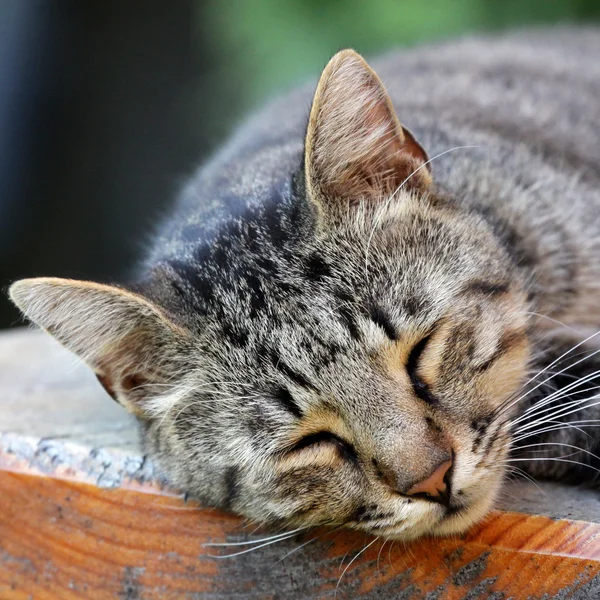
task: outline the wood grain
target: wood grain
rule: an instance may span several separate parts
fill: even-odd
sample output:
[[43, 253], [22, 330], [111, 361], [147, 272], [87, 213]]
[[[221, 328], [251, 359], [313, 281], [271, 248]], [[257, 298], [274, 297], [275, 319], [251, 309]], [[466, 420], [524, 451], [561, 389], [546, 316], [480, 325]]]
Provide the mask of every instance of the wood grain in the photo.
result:
[[[0, 488], [3, 500], [0, 515], [0, 599], [153, 598], [287, 598], [422, 598], [445, 600], [480, 598], [557, 598], [600, 598], [600, 524], [499, 511], [460, 539], [421, 540], [409, 545], [378, 541], [350, 532], [318, 530], [232, 558], [222, 558], [250, 546], [206, 547], [206, 543], [258, 540], [264, 532], [253, 533], [237, 518], [218, 511], [183, 504], [182, 499], [155, 482], [138, 478], [122, 479], [117, 487], [107, 488], [94, 484], [94, 468], [78, 474], [61, 465], [54, 474], [5, 453], [0, 454]], [[353, 561], [359, 550], [372, 541], [372, 545]]]
[[[274, 532], [258, 531], [235, 516], [185, 503], [178, 492], [170, 489], [151, 462], [140, 455], [133, 425], [118, 406], [114, 405], [85, 370], [72, 369], [72, 359], [34, 331], [0, 336], [0, 600], [43, 599], [251, 599], [293, 600], [306, 598], [438, 600], [600, 600], [600, 497], [594, 492], [552, 484], [541, 484], [542, 491], [528, 484], [507, 484], [501, 510], [460, 538], [420, 540], [411, 544], [386, 542], [348, 531], [310, 530], [297, 537], [262, 546], [256, 541]], [[232, 557], [226, 555], [250, 549], [251, 545], [215, 547], [204, 544], [250, 542], [257, 542], [254, 551]], [[129, 432], [127, 441], [120, 440], [117, 431]]]

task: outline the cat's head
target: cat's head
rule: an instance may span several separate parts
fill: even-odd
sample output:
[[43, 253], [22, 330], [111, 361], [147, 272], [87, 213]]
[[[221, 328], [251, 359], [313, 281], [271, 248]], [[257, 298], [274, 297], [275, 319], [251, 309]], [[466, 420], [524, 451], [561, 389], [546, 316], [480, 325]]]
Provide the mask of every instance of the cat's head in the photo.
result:
[[96, 372], [107, 390], [142, 421], [146, 447], [159, 461], [175, 484], [204, 502], [230, 508], [258, 522], [297, 527], [327, 523], [363, 529], [383, 536], [409, 538], [428, 533], [459, 532], [486, 514], [499, 488], [510, 440], [507, 421], [511, 397], [518, 391], [527, 367], [526, 300], [510, 259], [484, 220], [436, 189], [424, 150], [400, 123], [378, 77], [357, 54], [347, 50], [335, 56], [323, 72], [312, 106], [302, 161], [290, 183], [272, 192], [277, 202], [249, 208], [245, 216], [226, 223], [210, 248], [191, 248], [177, 259], [157, 263], [136, 291], [92, 283], [53, 279], [24, 280], [13, 285], [10, 295], [22, 311], [86, 361]]

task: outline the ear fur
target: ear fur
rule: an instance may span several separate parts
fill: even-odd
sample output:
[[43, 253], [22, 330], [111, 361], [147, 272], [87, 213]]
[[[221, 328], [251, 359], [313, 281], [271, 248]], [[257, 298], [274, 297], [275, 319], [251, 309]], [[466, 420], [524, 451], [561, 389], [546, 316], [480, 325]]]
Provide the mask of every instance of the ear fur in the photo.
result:
[[361, 56], [352, 50], [343, 50], [334, 56], [323, 71], [314, 96], [305, 143], [305, 171], [308, 190], [311, 197], [321, 207], [345, 201], [355, 202], [366, 199], [383, 199], [389, 197], [402, 184], [412, 187], [431, 185], [431, 176], [425, 164], [428, 160], [427, 154], [411, 134], [398, 121], [390, 99], [381, 81]]
[[184, 351], [188, 333], [176, 325], [156, 306], [141, 296], [117, 287], [90, 282], [55, 278], [22, 279], [11, 286], [9, 293], [12, 300], [28, 318], [47, 331], [94, 369], [100, 381], [110, 395], [136, 415], [144, 417], [144, 402], [147, 398], [147, 384], [164, 381]]

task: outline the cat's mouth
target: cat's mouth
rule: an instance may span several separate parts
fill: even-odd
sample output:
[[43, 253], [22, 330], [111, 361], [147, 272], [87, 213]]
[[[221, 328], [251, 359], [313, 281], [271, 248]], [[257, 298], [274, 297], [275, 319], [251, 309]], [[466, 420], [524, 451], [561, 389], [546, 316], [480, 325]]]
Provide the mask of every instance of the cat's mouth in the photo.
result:
[[464, 532], [473, 525], [483, 519], [487, 514], [493, 503], [495, 495], [494, 491], [490, 490], [488, 494], [482, 496], [472, 503], [460, 505], [448, 509], [432, 529], [431, 533], [438, 535], [444, 535], [459, 534]]
[[[412, 522], [408, 521], [403, 518], [394, 523], [388, 525], [384, 527], [378, 524], [371, 528], [368, 523], [363, 523], [361, 528], [373, 534], [384, 538], [410, 540], [426, 535], [436, 535], [441, 525], [447, 526], [461, 520], [461, 518], [469, 512], [470, 505], [458, 505], [447, 508], [437, 507], [434, 512]], [[454, 534], [457, 530], [453, 528]]]
[[479, 498], [473, 502], [452, 505], [448, 507], [437, 506], [435, 510], [412, 522], [408, 522], [403, 519], [394, 525], [372, 531], [373, 534], [384, 538], [410, 540], [425, 536], [441, 536], [462, 534], [470, 527], [485, 517], [493, 502], [494, 494], [490, 494]]

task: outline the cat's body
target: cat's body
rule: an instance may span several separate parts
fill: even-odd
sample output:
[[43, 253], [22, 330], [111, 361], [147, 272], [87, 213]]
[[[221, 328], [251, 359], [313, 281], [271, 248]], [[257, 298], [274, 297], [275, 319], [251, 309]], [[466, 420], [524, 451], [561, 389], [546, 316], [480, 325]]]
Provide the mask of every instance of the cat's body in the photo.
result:
[[[391, 536], [411, 537], [430, 531], [443, 533], [461, 530], [487, 511], [500, 485], [511, 440], [511, 422], [549, 389], [545, 384], [517, 403], [529, 367], [544, 366], [600, 325], [600, 130], [597, 126], [600, 92], [600, 31], [592, 29], [520, 33], [503, 37], [474, 39], [392, 54], [375, 64], [399, 117], [421, 145], [399, 125], [374, 74], [354, 53], [337, 54], [322, 76], [307, 125], [314, 85], [280, 98], [250, 120], [189, 183], [173, 216], [161, 229], [134, 290], [144, 298], [103, 287], [48, 280], [15, 285], [13, 296], [30, 316], [89, 361], [110, 391], [142, 418], [146, 445], [176, 484], [204, 502], [231, 508], [257, 521], [294, 525], [341, 523]], [[556, 428], [542, 438], [592, 449], [598, 444], [579, 429]], [[584, 477], [567, 462], [531, 462], [526, 465], [537, 475]], [[527, 428], [515, 436], [518, 443], [531, 444]], [[595, 370], [593, 357], [576, 368]], [[595, 420], [600, 412], [592, 407], [583, 414]], [[554, 411], [555, 421], [573, 416]]]
[[[480, 211], [504, 229], [508, 246], [522, 257], [520, 263], [536, 269], [541, 313], [596, 328], [600, 320], [596, 291], [600, 286], [600, 265], [598, 247], [600, 243], [600, 128], [597, 124], [600, 107], [600, 34], [597, 28], [522, 32], [497, 38], [481, 37], [391, 54], [372, 63], [392, 99], [399, 117], [432, 157], [458, 146], [473, 146], [477, 148], [457, 150], [435, 159], [431, 165], [437, 185], [466, 205]], [[255, 208], [275, 215], [280, 200], [277, 192], [288, 188], [301, 160], [309, 108], [314, 91], [313, 83], [282, 97], [253, 117], [209, 164], [203, 167], [189, 184], [177, 210], [153, 245], [149, 265], [190, 256], [190, 248], [209, 247], [222, 235], [223, 223], [245, 218]], [[283, 235], [293, 235], [293, 228], [282, 222]], [[590, 205], [599, 208], [595, 214], [589, 211]]]

